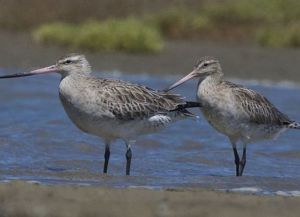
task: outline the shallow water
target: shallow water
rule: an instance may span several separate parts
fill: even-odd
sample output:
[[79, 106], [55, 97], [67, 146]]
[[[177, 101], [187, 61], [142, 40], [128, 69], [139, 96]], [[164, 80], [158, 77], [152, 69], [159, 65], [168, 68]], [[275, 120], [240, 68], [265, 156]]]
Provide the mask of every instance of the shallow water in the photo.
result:
[[[147, 187], [151, 188], [200, 187], [265, 194], [300, 195], [300, 132], [295, 130], [289, 130], [275, 141], [269, 141], [248, 145], [248, 156], [244, 177], [234, 177], [235, 168], [231, 146], [226, 137], [216, 132], [203, 118], [199, 110], [192, 110], [200, 116], [197, 120], [193, 119], [180, 121], [159, 133], [140, 137], [133, 148], [132, 173], [130, 177], [124, 176], [125, 168], [125, 146], [122, 141], [116, 141], [111, 148], [111, 157], [109, 167], [109, 175], [102, 175], [103, 156], [104, 148], [102, 141], [97, 137], [85, 134], [75, 127], [64, 112], [58, 97], [58, 85], [60, 79], [58, 75], [43, 75], [16, 79], [0, 80], [0, 177], [2, 181], [17, 179], [36, 181], [49, 184], [68, 184], [95, 185], [115, 187]], [[269, 98], [278, 108], [286, 113], [293, 119], [300, 120], [299, 110], [300, 106], [300, 85], [284, 83], [280, 84], [239, 81], [238, 82], [259, 91]], [[144, 75], [130, 76], [117, 73], [108, 73], [104, 77], [115, 77], [140, 83], [156, 89], [163, 89], [178, 78], [172, 77], [156, 77]], [[195, 99], [196, 82], [190, 82], [175, 90], [190, 99]], [[0, 73], [10, 73], [1, 69]]]

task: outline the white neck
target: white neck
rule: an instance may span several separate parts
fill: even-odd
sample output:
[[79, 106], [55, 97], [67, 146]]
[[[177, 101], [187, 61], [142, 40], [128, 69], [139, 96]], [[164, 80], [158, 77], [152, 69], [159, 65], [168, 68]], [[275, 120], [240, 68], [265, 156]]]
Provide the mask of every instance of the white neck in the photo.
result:
[[198, 89], [200, 85], [217, 85], [221, 80], [222, 82], [223, 74], [221, 70], [219, 71], [218, 69], [218, 71], [202, 79], [200, 77], [199, 81], [198, 86]]

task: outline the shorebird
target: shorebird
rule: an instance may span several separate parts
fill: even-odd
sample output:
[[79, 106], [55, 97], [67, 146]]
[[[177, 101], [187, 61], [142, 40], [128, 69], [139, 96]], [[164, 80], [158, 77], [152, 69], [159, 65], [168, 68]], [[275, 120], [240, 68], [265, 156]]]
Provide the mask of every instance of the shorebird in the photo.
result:
[[197, 102], [186, 102], [179, 94], [171, 94], [157, 91], [141, 85], [135, 84], [120, 80], [115, 80], [98, 78], [91, 76], [91, 67], [84, 55], [71, 54], [58, 60], [56, 64], [51, 66], [24, 73], [0, 76], [1, 79], [28, 76], [55, 72], [61, 74], [61, 80], [59, 86], [59, 96], [62, 104], [68, 116], [78, 128], [87, 133], [95, 135], [102, 138], [105, 144], [103, 173], [107, 173], [109, 159], [110, 157], [110, 144], [117, 139], [122, 139], [126, 145], [126, 175], [130, 175], [130, 169], [132, 154], [131, 147], [135, 142], [136, 137], [142, 134], [146, 134], [155, 132], [175, 121], [183, 118], [193, 116], [193, 114], [187, 111], [186, 108], [197, 107], [201, 104]]
[[[281, 133], [288, 128], [293, 129], [300, 129], [300, 124], [292, 120], [286, 115], [279, 111], [267, 98], [255, 91], [239, 85], [223, 80], [223, 74], [220, 63], [217, 59], [210, 57], [204, 57], [196, 64], [193, 71], [169, 87], [164, 91], [168, 91], [193, 78], [199, 78], [197, 93], [197, 99], [202, 105], [201, 109], [204, 116], [211, 125], [218, 131], [228, 137], [232, 145], [235, 160], [236, 170], [236, 176], [242, 176], [246, 163], [246, 149], [248, 144], [267, 139], [274, 139]], [[241, 143], [243, 146], [242, 158], [240, 159], [237, 149], [237, 143]]]

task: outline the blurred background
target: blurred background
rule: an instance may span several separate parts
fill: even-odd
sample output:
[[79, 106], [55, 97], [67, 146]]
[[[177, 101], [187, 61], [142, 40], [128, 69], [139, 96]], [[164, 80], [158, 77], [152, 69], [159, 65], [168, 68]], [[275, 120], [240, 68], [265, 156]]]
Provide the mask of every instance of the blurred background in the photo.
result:
[[220, 59], [229, 77], [281, 80], [298, 80], [300, 35], [300, 2], [296, 0], [180, 0], [92, 0], [88, 1], [70, 0], [53, 1], [49, 0], [0, 0], [0, 68], [25, 68], [38, 66], [51, 63], [61, 56], [71, 52], [85, 53], [97, 71], [109, 71], [116, 70], [129, 73], [183, 74], [190, 70], [198, 58], [205, 55], [212, 55]]

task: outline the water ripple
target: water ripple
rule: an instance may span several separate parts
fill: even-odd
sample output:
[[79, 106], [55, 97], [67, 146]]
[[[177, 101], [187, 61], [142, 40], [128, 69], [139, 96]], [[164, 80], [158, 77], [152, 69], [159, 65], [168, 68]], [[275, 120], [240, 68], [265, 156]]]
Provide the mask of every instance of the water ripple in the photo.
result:
[[[300, 136], [299, 132], [291, 130], [281, 136], [278, 140], [249, 145], [248, 160], [244, 177], [238, 179], [234, 175], [234, 169], [233, 156], [230, 145], [226, 137], [216, 132], [203, 118], [201, 114], [197, 109], [192, 110], [201, 117], [197, 120], [183, 120], [157, 134], [144, 136], [138, 139], [137, 145], [133, 147], [132, 177], [123, 176], [125, 169], [125, 145], [119, 140], [112, 145], [109, 175], [105, 176], [101, 174], [104, 148], [102, 141], [98, 138], [83, 133], [74, 126], [65, 114], [58, 97], [58, 85], [60, 78], [56, 75], [45, 75], [18, 79], [2, 80], [0, 86], [0, 130], [0, 180], [20, 179], [50, 183], [94, 185], [121, 187], [146, 186], [150, 188], [187, 187], [203, 187], [233, 191], [245, 191], [293, 196], [299, 195], [300, 185]], [[238, 82], [257, 90], [265, 95], [281, 110], [288, 114], [292, 119], [300, 120], [299, 107], [300, 109], [299, 85], [288, 83], [277, 84], [270, 82], [238, 81]], [[117, 73], [104, 75], [110, 77], [116, 77], [140, 83], [156, 89], [163, 89], [178, 78], [171, 76], [167, 77], [139, 76], [132, 75], [128, 76]], [[190, 82], [175, 90], [190, 99], [195, 99], [196, 82]]]

